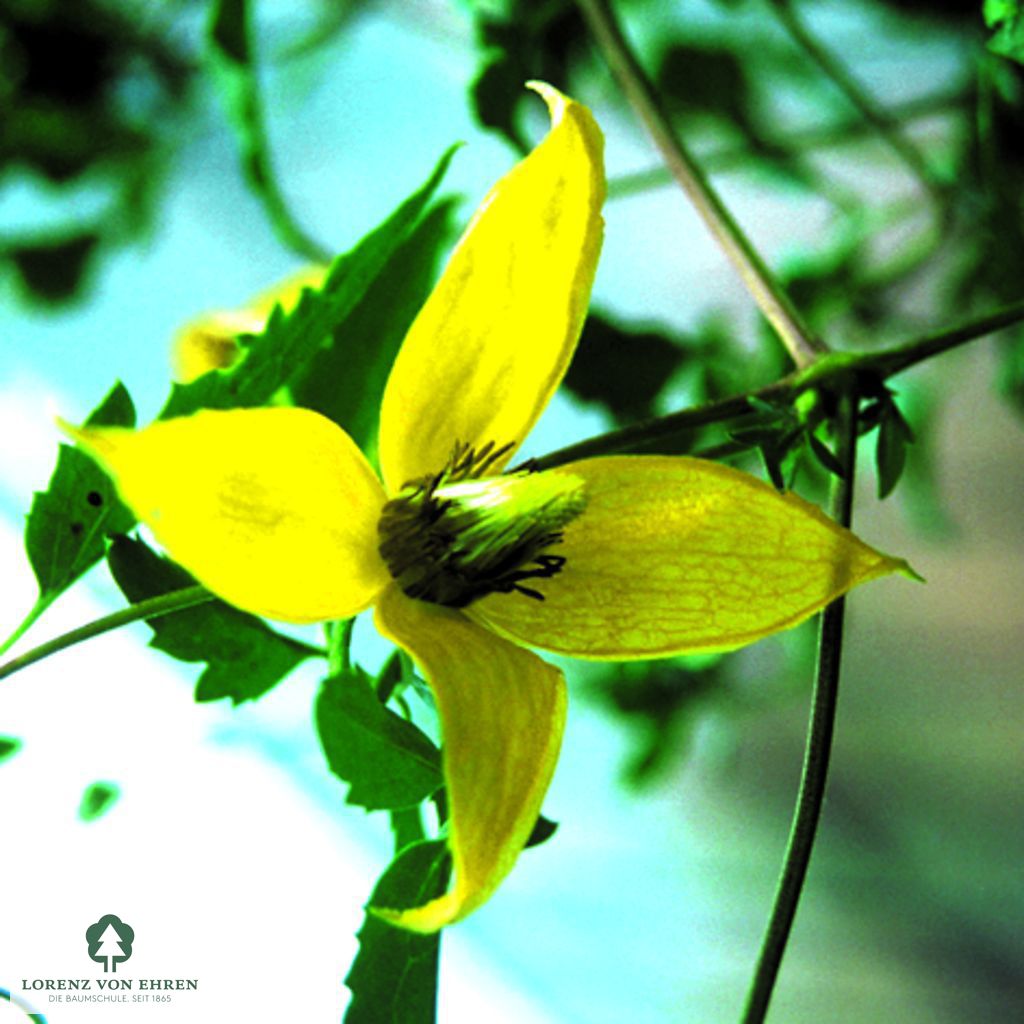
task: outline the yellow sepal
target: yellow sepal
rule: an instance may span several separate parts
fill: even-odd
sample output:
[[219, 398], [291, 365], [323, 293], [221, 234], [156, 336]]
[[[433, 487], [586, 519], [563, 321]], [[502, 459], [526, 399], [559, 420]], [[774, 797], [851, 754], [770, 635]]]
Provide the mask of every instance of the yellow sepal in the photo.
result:
[[583, 479], [586, 509], [564, 529], [564, 542], [554, 550], [567, 559], [562, 571], [552, 579], [530, 581], [544, 601], [523, 600], [519, 595], [493, 594], [471, 605], [469, 615], [520, 643], [578, 657], [616, 660], [735, 648], [799, 623], [854, 586], [895, 571], [910, 571], [904, 562], [877, 552], [823, 514], [817, 507], [792, 494], [782, 495], [753, 476], [709, 461], [671, 456], [615, 456], [575, 462], [555, 471]]
[[307, 622], [346, 618], [368, 607], [391, 578], [377, 552], [377, 521], [386, 496], [365, 457], [342, 429], [313, 411], [289, 408], [201, 411], [189, 417], [159, 421], [143, 429], [61, 426], [110, 473], [123, 500], [150, 530], [169, 555], [218, 596], [244, 610], [286, 621]]
[[443, 734], [443, 761], [449, 813], [449, 840], [454, 866], [454, 884], [447, 894], [420, 907], [406, 910], [371, 907], [375, 914], [405, 929], [430, 933], [465, 917], [488, 899], [513, 866], [534, 827], [555, 766], [565, 722], [566, 698], [563, 674], [534, 655], [488, 632], [455, 611], [408, 598], [396, 587], [389, 588], [376, 606], [377, 630], [411, 654], [434, 693]]
[[[551, 397], [567, 369], [583, 323], [601, 244], [604, 186], [601, 133], [588, 110], [545, 84], [533, 83], [551, 110], [552, 129], [538, 147], [490, 190], [455, 249], [440, 280], [406, 336], [387, 383], [381, 411], [380, 460], [388, 493], [395, 493], [405, 482], [441, 470], [458, 442], [478, 447], [491, 440], [497, 446], [521, 442]], [[496, 472], [512, 456], [512, 449], [493, 467]]]

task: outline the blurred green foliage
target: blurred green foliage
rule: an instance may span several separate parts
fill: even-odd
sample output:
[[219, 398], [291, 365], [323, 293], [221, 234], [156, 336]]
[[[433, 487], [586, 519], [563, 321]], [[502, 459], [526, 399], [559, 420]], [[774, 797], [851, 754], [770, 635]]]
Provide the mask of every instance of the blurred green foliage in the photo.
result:
[[[27, 291], [43, 301], [61, 301], [72, 297], [83, 282], [91, 261], [104, 249], [131, 239], [146, 225], [160, 177], [159, 170], [174, 120], [183, 111], [193, 70], [189, 57], [181, 50], [173, 34], [152, 19], [138, 19], [128, 8], [96, 0], [1, 0], [0, 13], [0, 190], [22, 177], [41, 184], [56, 212], [46, 230], [7, 237], [0, 246], [0, 257], [16, 269]], [[101, 212], [86, 220], [60, 211], [80, 189], [98, 190], [105, 196]]]

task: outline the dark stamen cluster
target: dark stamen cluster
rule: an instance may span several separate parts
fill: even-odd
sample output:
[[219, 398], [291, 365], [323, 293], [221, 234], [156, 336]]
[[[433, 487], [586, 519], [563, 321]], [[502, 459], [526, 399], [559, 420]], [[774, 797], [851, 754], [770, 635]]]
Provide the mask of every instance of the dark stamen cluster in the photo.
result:
[[[385, 504], [379, 524], [380, 552], [392, 575], [408, 596], [450, 607], [465, 607], [486, 594], [518, 592], [541, 601], [543, 594], [523, 584], [525, 580], [554, 577], [562, 568], [566, 559], [545, 551], [562, 540], [561, 528], [572, 515], [554, 515], [542, 507], [537, 514], [502, 518], [478, 503], [445, 495], [444, 489], [463, 482], [481, 479], [514, 445], [496, 446], [491, 442], [478, 449], [459, 442], [442, 471], [407, 483], [397, 497]], [[517, 471], [523, 477], [530, 471]]]

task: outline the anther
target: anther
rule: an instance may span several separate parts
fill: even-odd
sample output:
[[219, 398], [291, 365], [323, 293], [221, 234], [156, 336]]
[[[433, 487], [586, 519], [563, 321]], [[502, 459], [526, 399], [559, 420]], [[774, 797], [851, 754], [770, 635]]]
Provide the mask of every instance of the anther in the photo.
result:
[[463, 607], [490, 593], [517, 593], [541, 601], [543, 594], [523, 581], [550, 578], [561, 572], [566, 559], [546, 550], [562, 541], [562, 529], [581, 512], [585, 504], [582, 480], [570, 474], [554, 472], [537, 474], [522, 470], [499, 476], [485, 476], [514, 445], [497, 446], [492, 441], [478, 449], [458, 443], [442, 472], [407, 483], [397, 497], [385, 504], [379, 525], [380, 552], [391, 573], [408, 596], [452, 607]]

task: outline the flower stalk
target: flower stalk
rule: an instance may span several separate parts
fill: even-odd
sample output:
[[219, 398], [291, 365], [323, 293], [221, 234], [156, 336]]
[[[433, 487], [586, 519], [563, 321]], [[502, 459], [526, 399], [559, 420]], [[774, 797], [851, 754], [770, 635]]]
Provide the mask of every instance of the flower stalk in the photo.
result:
[[214, 595], [201, 586], [192, 586], [153, 597], [100, 618], [59, 636], [32, 649], [0, 666], [0, 680], [5, 678], [50, 656], [77, 644], [138, 621], [151, 619], [189, 608], [216, 599]]
[[736, 269], [749, 292], [777, 333], [798, 367], [808, 366], [827, 350], [824, 344], [809, 328], [779, 282], [716, 192], [701, 168], [675, 132], [650, 81], [625, 37], [608, 0], [577, 0], [596, 41], [631, 105], [647, 128], [672, 174], [688, 196], [710, 232]]
[[[826, 607], [821, 618], [817, 664], [807, 741], [797, 801], [782, 869], [741, 1024], [761, 1024], [765, 1019], [804, 884], [822, 807], [830, 759], [838, 699], [845, 601], [840, 597]], [[844, 475], [833, 477], [832, 516], [848, 529], [852, 518], [857, 428], [857, 395], [848, 391], [841, 398], [837, 417], [838, 457]]]

